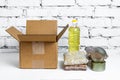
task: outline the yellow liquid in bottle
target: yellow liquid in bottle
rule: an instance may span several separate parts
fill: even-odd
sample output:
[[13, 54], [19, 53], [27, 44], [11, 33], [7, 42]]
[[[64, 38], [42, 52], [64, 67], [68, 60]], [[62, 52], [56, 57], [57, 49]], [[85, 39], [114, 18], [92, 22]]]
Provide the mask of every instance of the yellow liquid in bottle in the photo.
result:
[[68, 42], [69, 47], [68, 48], [69, 52], [74, 52], [79, 51], [80, 39], [80, 28], [78, 27], [70, 27], [69, 29]]

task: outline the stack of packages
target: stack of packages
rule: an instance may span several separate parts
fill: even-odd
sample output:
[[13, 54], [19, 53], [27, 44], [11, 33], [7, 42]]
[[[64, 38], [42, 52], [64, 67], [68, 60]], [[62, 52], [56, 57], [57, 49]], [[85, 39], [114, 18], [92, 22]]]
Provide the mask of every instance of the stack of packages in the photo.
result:
[[86, 65], [88, 61], [86, 57], [86, 56], [85, 52], [79, 51], [80, 39], [80, 29], [77, 25], [77, 20], [75, 19], [73, 20], [72, 21], [72, 26], [70, 27], [68, 33], [69, 31], [68, 38], [68, 46], [69, 44], [68, 48], [69, 52], [64, 55], [64, 70], [86, 70], [86, 66], [88, 65]]
[[73, 52], [69, 53], [71, 52], [65, 54], [64, 57], [64, 69], [67, 70], [86, 70], [87, 68], [87, 63], [88, 61], [86, 57], [86, 53], [82, 51], [80, 52], [81, 51], [77, 52]]
[[103, 48], [99, 47], [94, 47], [90, 46], [92, 47], [86, 47], [85, 49], [87, 53], [87, 57], [89, 61], [88, 64], [88, 66], [92, 69], [90, 70], [97, 71], [104, 71], [105, 69], [105, 62], [106, 64], [105, 60], [108, 56], [106, 52]]

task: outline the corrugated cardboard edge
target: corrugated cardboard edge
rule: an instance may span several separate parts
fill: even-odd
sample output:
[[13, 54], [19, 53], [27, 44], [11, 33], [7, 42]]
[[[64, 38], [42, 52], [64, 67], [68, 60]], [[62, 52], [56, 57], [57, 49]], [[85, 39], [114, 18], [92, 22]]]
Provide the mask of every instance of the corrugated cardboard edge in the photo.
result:
[[22, 34], [22, 32], [21, 32], [12, 26], [6, 30], [9, 34], [17, 40], [19, 41], [19, 39], [17, 35], [20, 34]]
[[56, 42], [56, 35], [54, 34], [52, 35], [49, 34], [47, 35], [48, 34], [44, 35], [40, 34], [42, 35], [36, 34], [37, 35], [33, 34], [27, 34], [23, 35], [18, 35], [19, 40], [22, 41], [28, 41], [26, 42], [30, 41], [29, 42], [35, 41], [48, 42]]
[[58, 41], [67, 29], [69, 27], [68, 23], [65, 28], [58, 34], [56, 41]]

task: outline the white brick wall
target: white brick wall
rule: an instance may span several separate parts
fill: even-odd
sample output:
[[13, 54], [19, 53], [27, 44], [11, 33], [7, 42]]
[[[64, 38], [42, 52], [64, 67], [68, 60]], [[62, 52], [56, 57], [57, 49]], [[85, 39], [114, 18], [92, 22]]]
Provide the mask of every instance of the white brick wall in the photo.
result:
[[95, 12], [95, 16], [105, 16], [103, 17], [108, 16], [120, 17], [119, 13], [120, 15], [120, 8], [112, 7], [113, 8], [105, 7], [97, 7]]
[[3, 36], [1, 37], [5, 36], [9, 36], [9, 35], [5, 30], [8, 28], [0, 28], [0, 36]]
[[103, 1], [99, 0], [77, 0], [77, 3], [80, 5], [107, 5], [111, 3], [111, 0], [101, 0]]
[[108, 40], [104, 38], [100, 37], [96, 37], [94, 38], [90, 38], [92, 39], [86, 38], [81, 38], [81, 42], [80, 40], [81, 44], [81, 45], [86, 46], [86, 45], [89, 46], [96, 46], [107, 47], [108, 45]]
[[4, 45], [4, 40], [1, 36], [0, 38], [0, 47], [3, 47]]
[[60, 15], [63, 16], [92, 16], [93, 14], [93, 12], [92, 12], [94, 8], [90, 7], [69, 7], [67, 8], [62, 8], [60, 11]]
[[9, 46], [18, 46], [18, 41], [12, 38], [8, 38], [7, 40], [6, 38], [6, 45]]
[[0, 8], [0, 14], [1, 18], [3, 15], [3, 17], [6, 16], [4, 17], [11, 16], [21, 16], [22, 12], [22, 10], [20, 9], [15, 8], [11, 9], [10, 7], [10, 9], [4, 8]]
[[7, 25], [8, 23], [8, 19], [6, 18], [0, 18], [0, 26], [9, 26]]
[[68, 46], [68, 40], [65, 38], [63, 38], [59, 40], [58, 45], [59, 46]]
[[61, 7], [55, 8], [57, 7], [53, 8], [54, 7], [48, 8], [49, 7], [45, 8], [41, 8], [29, 9], [27, 11], [27, 16], [57, 16], [57, 15], [65, 17], [68, 16], [92, 16], [93, 12], [92, 12], [94, 8], [92, 7], [81, 7], [83, 8], [79, 7]]
[[[71, 21], [73, 18], [77, 18], [78, 20], [78, 24], [81, 30], [80, 37], [82, 38], [80, 39], [81, 45], [82, 47], [89, 46], [100, 46], [108, 48], [120, 48], [120, 0], [102, 0], [104, 1], [98, 0], [0, 0], [0, 48], [2, 48], [5, 46], [18, 46], [18, 42], [14, 39], [7, 33], [5, 31], [8, 27], [13, 26], [14, 26], [18, 29], [24, 33], [25, 33], [26, 20], [31, 20], [29, 19], [36, 20], [46, 19], [49, 20], [53, 19], [54, 20], [58, 20], [58, 26], [64, 26], [67, 24], [70, 24], [71, 26]], [[63, 47], [64, 48], [67, 46], [68, 46], [68, 31], [65, 32], [65, 33], [60, 40], [59, 39], [58, 45]], [[59, 32], [63, 29], [60, 27], [58, 28], [58, 32]], [[65, 50], [64, 49], [60, 49], [63, 50]]]
[[26, 26], [26, 20], [28, 19], [24, 18], [9, 18], [8, 21], [8, 26]]
[[120, 48], [120, 37], [114, 37], [110, 39], [109, 40], [109, 46], [113, 47], [114, 46], [119, 46]]
[[70, 5], [74, 5], [75, 3], [75, 1], [73, 0], [42, 0], [43, 6], [59, 6], [63, 5], [61, 6], [65, 5], [63, 6]]
[[48, 17], [53, 16], [57, 16], [58, 14], [58, 12], [59, 8], [37, 8], [33, 9], [28, 9], [27, 12], [27, 16], [35, 16], [33, 17], [38, 16], [47, 16]]
[[115, 29], [117, 28], [110, 29], [98, 28], [96, 29], [92, 29], [91, 32], [92, 37], [93, 36], [97, 36], [101, 35], [106, 37], [109, 36], [120, 36], [120, 28]]
[[120, 0], [113, 0], [112, 5], [120, 6]]
[[107, 18], [92, 18], [94, 19], [88, 18], [84, 18], [83, 21], [84, 25], [86, 26], [99, 28], [100, 27], [111, 27], [111, 19]]
[[8, 6], [40, 6], [40, 0], [8, 0]]
[[114, 17], [116, 18], [112, 20], [112, 26], [116, 26], [120, 27], [120, 17]]
[[0, 6], [4, 6], [5, 4], [5, 0], [0, 0]]

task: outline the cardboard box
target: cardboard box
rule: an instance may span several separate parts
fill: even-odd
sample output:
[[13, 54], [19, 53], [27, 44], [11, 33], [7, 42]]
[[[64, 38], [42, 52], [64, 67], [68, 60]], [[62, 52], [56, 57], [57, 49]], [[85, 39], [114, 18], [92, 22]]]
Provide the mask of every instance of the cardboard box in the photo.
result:
[[68, 24], [57, 36], [57, 21], [55, 20], [29, 20], [27, 21], [26, 30], [26, 34], [23, 34], [15, 28], [13, 27], [8, 28], [6, 31], [17, 40], [19, 41], [19, 49], [20, 49], [19, 51], [20, 55], [19, 60], [20, 58], [20, 68], [57, 68], [58, 58], [58, 52], [57, 48], [58, 44], [57, 43], [60, 38], [64, 33], [68, 27]]

